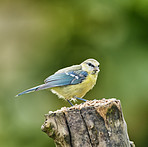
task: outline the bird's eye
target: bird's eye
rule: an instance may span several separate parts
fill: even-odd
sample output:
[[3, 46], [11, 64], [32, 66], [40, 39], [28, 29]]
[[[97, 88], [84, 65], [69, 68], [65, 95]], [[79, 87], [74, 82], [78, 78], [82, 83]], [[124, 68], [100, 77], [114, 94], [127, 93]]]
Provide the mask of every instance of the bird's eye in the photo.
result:
[[98, 67], [100, 66], [99, 64]]
[[92, 63], [88, 63], [88, 66], [95, 67]]

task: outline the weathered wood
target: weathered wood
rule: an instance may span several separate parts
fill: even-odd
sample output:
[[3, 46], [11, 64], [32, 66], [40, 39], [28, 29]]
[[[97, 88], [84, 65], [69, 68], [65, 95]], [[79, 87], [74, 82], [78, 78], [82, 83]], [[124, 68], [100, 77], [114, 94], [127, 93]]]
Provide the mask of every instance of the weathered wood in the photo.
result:
[[49, 137], [53, 138], [57, 147], [135, 147], [134, 143], [130, 141], [128, 136], [126, 123], [123, 116], [121, 105], [119, 100], [113, 99], [101, 99], [103, 100], [98, 100], [88, 101], [83, 104], [73, 106], [69, 108], [64, 107], [54, 112], [50, 111], [49, 114], [44, 115], [46, 119], [42, 127], [42, 131], [44, 131]]

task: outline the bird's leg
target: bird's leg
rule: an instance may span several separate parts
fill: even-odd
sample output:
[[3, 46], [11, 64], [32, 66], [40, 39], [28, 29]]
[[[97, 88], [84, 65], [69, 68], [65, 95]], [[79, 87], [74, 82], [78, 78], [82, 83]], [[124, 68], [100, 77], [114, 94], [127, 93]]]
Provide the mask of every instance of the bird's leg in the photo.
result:
[[77, 100], [81, 100], [85, 102], [87, 101], [87, 100], [74, 96], [74, 98], [79, 99]]
[[69, 101], [71, 100], [67, 100], [70, 104], [72, 106], [74, 105]]

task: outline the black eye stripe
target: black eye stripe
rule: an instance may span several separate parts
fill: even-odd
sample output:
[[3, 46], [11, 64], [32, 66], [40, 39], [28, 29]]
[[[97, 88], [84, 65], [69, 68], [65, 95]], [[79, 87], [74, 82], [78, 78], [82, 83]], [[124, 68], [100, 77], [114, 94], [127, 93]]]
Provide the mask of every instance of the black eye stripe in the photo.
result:
[[91, 63], [87, 63], [89, 66], [94, 67], [96, 67]]

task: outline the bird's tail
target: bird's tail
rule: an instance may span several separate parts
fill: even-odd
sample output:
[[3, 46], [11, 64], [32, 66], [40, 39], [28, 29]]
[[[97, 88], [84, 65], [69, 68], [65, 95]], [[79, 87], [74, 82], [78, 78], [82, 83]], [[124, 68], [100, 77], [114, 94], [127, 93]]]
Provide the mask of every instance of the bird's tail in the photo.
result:
[[49, 88], [51, 88], [47, 85], [49, 84], [41, 84], [43, 85], [39, 85], [37, 86], [24, 91], [16, 95], [16, 97], [24, 94], [32, 92], [41, 90]]

